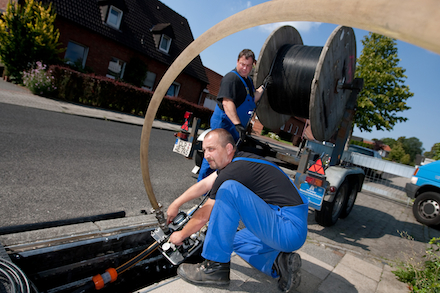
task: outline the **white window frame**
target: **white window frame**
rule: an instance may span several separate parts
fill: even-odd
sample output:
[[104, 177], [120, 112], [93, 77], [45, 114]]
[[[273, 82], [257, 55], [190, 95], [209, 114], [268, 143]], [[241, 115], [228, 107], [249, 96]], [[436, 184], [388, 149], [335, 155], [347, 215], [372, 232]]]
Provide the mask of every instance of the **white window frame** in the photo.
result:
[[[143, 83], [143, 86], [141, 87], [151, 90], [153, 90], [154, 84], [156, 78], [156, 74], [152, 72], [148, 71], [147, 72], [146, 77]], [[151, 87], [150, 85], [151, 83]]]
[[[88, 54], [89, 49], [88, 47], [73, 41], [69, 41], [67, 46], [66, 48], [66, 52], [64, 57], [66, 60], [67, 51], [68, 53], [69, 44], [72, 44], [83, 48], [84, 49], [82, 59], [82, 66], [84, 69], [86, 62], [86, 61]], [[69, 64], [74, 64], [77, 60], [81, 59], [79, 58], [75, 60], [67, 60], [66, 63]]]
[[[159, 45], [159, 50], [164, 51], [162, 52], [168, 53], [169, 51], [172, 39], [168, 36], [162, 33]], [[163, 48], [163, 44], [165, 40], [167, 41], [166, 48]]]
[[[122, 19], [123, 11], [117, 8], [112, 5], [111, 5], [109, 10], [106, 23], [110, 26], [115, 28], [118, 29], [119, 29], [120, 25]], [[110, 20], [110, 16], [112, 16], [112, 11], [116, 12], [118, 14], [117, 17], [116, 24], [111, 22]]]
[[[181, 85], [179, 84], [181, 83], [174, 82], [173, 83], [170, 87], [167, 92], [167, 95], [170, 96], [177, 97], [179, 93]], [[172, 87], [175, 87], [174, 94], [175, 95], [170, 95], [169, 92]]]
[[[126, 62], [120, 59], [113, 57], [112, 58], [109, 62], [108, 70], [112, 70], [110, 68], [112, 63], [115, 64], [115, 63], [117, 64], [122, 63], [121, 68], [118, 79], [122, 79], [124, 75], [125, 70]], [[107, 72], [106, 77], [113, 79], [116, 79], [117, 76], [112, 75], [108, 73]]]

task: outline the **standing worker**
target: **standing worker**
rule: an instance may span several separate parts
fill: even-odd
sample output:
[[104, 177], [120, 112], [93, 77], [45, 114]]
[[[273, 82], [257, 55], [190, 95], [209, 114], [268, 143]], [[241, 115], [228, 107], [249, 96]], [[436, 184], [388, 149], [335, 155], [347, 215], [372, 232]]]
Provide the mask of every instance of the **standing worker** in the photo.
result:
[[[173, 202], [167, 210], [167, 221], [171, 222], [178, 213], [181, 205], [203, 195], [209, 191], [209, 197], [203, 206], [195, 212], [182, 230], [174, 232], [170, 237], [170, 242], [178, 246], [187, 238], [198, 231], [209, 221], [209, 226], [203, 247], [202, 255], [206, 260], [199, 264], [181, 264], [177, 272], [186, 281], [197, 284], [226, 285], [230, 284], [230, 258], [233, 251], [254, 267], [274, 278], [279, 277], [278, 286], [280, 290], [286, 292], [299, 285], [301, 278], [299, 272], [301, 261], [299, 254], [295, 253], [305, 242], [307, 233], [308, 199], [302, 196], [288, 176], [276, 165], [253, 154], [237, 151], [235, 143], [230, 133], [223, 129], [215, 129], [208, 133], [203, 142], [204, 155], [212, 169], [218, 170], [192, 186]], [[245, 228], [237, 232], [240, 220], [245, 224]]]
[[[239, 138], [244, 139], [246, 131], [245, 127], [252, 116], [257, 104], [263, 93], [266, 86], [262, 85], [255, 91], [252, 79], [249, 75], [253, 67], [256, 62], [254, 53], [250, 49], [245, 49], [240, 52], [238, 56], [236, 68], [227, 74], [222, 78], [215, 109], [210, 121], [210, 125], [211, 129], [221, 128], [225, 129], [232, 134], [233, 138], [237, 142]], [[199, 172], [198, 181], [206, 177], [213, 172], [204, 158]]]

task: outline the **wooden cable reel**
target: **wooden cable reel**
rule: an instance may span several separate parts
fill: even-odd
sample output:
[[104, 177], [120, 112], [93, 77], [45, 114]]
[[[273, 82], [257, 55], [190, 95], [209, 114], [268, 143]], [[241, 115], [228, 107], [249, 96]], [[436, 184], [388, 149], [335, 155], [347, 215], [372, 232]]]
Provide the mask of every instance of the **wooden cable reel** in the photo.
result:
[[272, 75], [273, 85], [267, 89], [262, 98], [257, 111], [258, 118], [263, 125], [271, 129], [276, 129], [283, 125], [291, 116], [295, 116], [309, 119], [313, 135], [317, 140], [324, 141], [329, 140], [336, 131], [344, 113], [345, 107], [350, 91], [341, 89], [342, 84], [351, 83], [354, 77], [356, 58], [356, 43], [353, 28], [339, 26], [331, 34], [324, 47], [316, 47], [304, 46], [297, 30], [292, 27], [284, 26], [273, 32], [267, 39], [260, 52], [255, 73], [255, 84], [261, 84], [273, 66]]

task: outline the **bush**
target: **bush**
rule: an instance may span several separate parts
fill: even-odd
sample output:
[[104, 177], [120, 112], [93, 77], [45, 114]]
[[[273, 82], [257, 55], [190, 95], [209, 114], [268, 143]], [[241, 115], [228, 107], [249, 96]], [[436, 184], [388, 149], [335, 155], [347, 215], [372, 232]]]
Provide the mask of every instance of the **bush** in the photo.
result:
[[[146, 110], [152, 97], [153, 92], [118, 81], [109, 78], [85, 74], [79, 72], [66, 67], [58, 66], [50, 66], [50, 71], [54, 78], [54, 83], [56, 87], [56, 97], [60, 99], [123, 112], [141, 116], [145, 115]], [[212, 112], [210, 109], [191, 103], [181, 98], [165, 96], [158, 110], [155, 118], [174, 122], [183, 123], [185, 111], [193, 112], [193, 117], [201, 118], [201, 127], [205, 128], [209, 127], [209, 122]]]
[[366, 143], [364, 142], [353, 140], [352, 139], [349, 143], [349, 144], [354, 145], [356, 145], [364, 147], [371, 149], [374, 149], [374, 146], [371, 144]]
[[59, 31], [55, 27], [55, 21], [56, 15], [50, 4], [46, 6], [39, 2], [32, 0], [26, 0], [22, 5], [15, 3], [18, 1], [9, 1], [7, 8], [0, 19], [0, 57], [4, 63], [12, 80], [18, 83], [22, 83], [22, 78], [21, 73], [27, 70], [31, 69], [31, 65], [40, 60], [46, 64], [55, 64], [59, 61], [58, 54], [65, 49], [59, 49]]
[[416, 263], [411, 259], [406, 262], [400, 264], [398, 270], [392, 272], [399, 278], [397, 279], [409, 285], [411, 292], [421, 292], [426, 293], [431, 292], [433, 293], [440, 292], [440, 238], [432, 238], [429, 243], [430, 247], [426, 251], [426, 255], [422, 256], [427, 260], [422, 264]]
[[46, 73], [46, 66], [40, 62], [36, 62], [36, 68], [23, 72], [22, 76], [23, 80], [23, 85], [29, 89], [33, 94], [44, 96], [52, 96], [52, 94], [56, 89], [53, 81], [54, 77], [52, 76], [50, 71]]
[[265, 136], [266, 135], [271, 131], [270, 129], [264, 126], [263, 127], [263, 131], [262, 129], [261, 135]]

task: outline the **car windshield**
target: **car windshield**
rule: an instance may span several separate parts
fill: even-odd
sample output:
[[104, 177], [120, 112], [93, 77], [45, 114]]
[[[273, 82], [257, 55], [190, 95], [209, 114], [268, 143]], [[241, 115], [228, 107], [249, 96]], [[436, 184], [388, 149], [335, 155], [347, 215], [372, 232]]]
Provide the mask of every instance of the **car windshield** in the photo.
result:
[[373, 151], [371, 150], [359, 148], [351, 146], [349, 147], [349, 151], [355, 152], [370, 156], [374, 156]]

